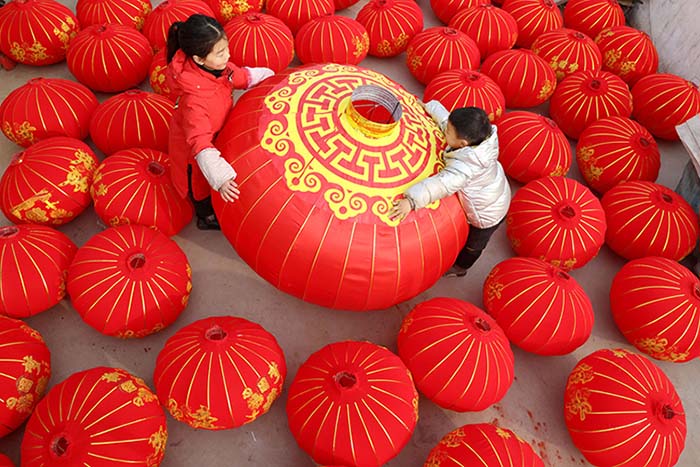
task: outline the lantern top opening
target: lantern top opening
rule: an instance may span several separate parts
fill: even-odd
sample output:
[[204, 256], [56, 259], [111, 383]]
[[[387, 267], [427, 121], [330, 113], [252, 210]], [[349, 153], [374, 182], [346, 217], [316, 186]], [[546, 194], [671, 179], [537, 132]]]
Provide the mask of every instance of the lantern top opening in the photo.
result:
[[351, 94], [350, 103], [346, 110], [346, 114], [354, 124], [364, 133], [369, 136], [379, 137], [389, 133], [397, 125], [403, 114], [403, 110], [399, 98], [389, 90], [380, 86], [370, 85], [359, 85]]

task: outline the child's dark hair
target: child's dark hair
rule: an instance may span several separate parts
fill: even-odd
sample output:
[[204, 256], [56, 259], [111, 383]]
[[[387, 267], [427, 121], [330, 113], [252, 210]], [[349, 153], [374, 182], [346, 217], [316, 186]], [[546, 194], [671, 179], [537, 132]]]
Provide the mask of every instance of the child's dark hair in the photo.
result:
[[176, 22], [171, 25], [168, 32], [167, 45], [167, 62], [170, 62], [178, 49], [181, 49], [186, 55], [190, 57], [195, 55], [204, 58], [210, 53], [217, 42], [226, 36], [223, 28], [217, 20], [211, 17], [200, 14], [193, 14], [185, 22]]
[[475, 107], [466, 107], [464, 108], [457, 108], [450, 113], [448, 120], [455, 129], [459, 137], [466, 140], [473, 146], [481, 143], [490, 136], [492, 130], [490, 121], [486, 113], [483, 109]]

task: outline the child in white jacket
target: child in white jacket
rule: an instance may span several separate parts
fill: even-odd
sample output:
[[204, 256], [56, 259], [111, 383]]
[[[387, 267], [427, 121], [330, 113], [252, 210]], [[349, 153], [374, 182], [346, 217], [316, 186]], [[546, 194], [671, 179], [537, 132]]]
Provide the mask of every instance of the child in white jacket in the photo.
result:
[[444, 153], [445, 167], [438, 173], [411, 186], [400, 200], [396, 201], [390, 213], [390, 218], [403, 221], [411, 210], [422, 208], [435, 201], [457, 193], [465, 209], [470, 228], [466, 244], [445, 276], [463, 276], [479, 257], [493, 234], [507, 214], [511, 197], [510, 187], [502, 167], [498, 160], [498, 145], [497, 128], [489, 122], [487, 115], [483, 110], [473, 107], [455, 109], [450, 114], [439, 101], [431, 101], [425, 104], [426, 110], [443, 130], [448, 147]]

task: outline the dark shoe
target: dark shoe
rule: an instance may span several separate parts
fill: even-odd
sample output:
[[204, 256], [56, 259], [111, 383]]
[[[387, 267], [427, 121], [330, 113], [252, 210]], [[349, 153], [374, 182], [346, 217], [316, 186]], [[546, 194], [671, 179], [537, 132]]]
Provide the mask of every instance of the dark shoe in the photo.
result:
[[198, 216], [197, 220], [197, 228], [200, 230], [221, 230], [219, 223], [215, 215], [211, 215], [203, 218]]
[[453, 265], [444, 275], [443, 277], [462, 277], [466, 275], [468, 270], [457, 265]]

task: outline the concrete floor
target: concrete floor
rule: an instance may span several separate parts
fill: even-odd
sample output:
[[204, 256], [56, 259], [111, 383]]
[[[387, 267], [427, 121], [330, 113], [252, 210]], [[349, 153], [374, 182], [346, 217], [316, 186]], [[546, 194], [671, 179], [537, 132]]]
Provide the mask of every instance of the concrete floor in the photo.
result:
[[[441, 279], [435, 286], [409, 301], [386, 310], [364, 313], [338, 312], [308, 304], [277, 290], [259, 277], [242, 261], [220, 232], [199, 232], [192, 223], [174, 238], [189, 257], [193, 272], [193, 290], [189, 305], [174, 325], [155, 335], [139, 340], [122, 341], [99, 334], [81, 321], [67, 300], [48, 311], [26, 320], [42, 333], [52, 353], [52, 384], [62, 381], [73, 372], [101, 365], [121, 367], [145, 379], [151, 387], [156, 356], [167, 339], [184, 325], [209, 315], [232, 314], [257, 322], [275, 335], [286, 354], [288, 369], [285, 391], [268, 413], [251, 424], [235, 430], [221, 432], [197, 431], [168, 417], [169, 440], [163, 467], [207, 466], [218, 467], [267, 466], [293, 467], [312, 466], [313, 462], [296, 444], [288, 429], [285, 412], [286, 391], [301, 363], [313, 352], [329, 343], [345, 340], [368, 340], [396, 351], [396, 337], [402, 318], [417, 304], [430, 298], [444, 296], [461, 298], [481, 306], [481, 290], [484, 279], [494, 265], [513, 255], [503, 227], [496, 233], [484, 255], [464, 279]], [[482, 412], [461, 414], [443, 410], [424, 398], [420, 399], [420, 420], [412, 438], [404, 450], [386, 466], [393, 467], [421, 467], [429, 452], [444, 434], [463, 424], [495, 421], [513, 430], [532, 445], [548, 466], [556, 467], [588, 465], [569, 438], [562, 415], [563, 393], [568, 374], [578, 360], [599, 348], [620, 347], [633, 350], [616, 328], [611, 317], [608, 300], [610, 282], [624, 261], [604, 246], [597, 257], [584, 267], [571, 273], [590, 296], [596, 315], [595, 327], [588, 342], [572, 354], [559, 357], [540, 357], [514, 348], [516, 380], [502, 401]], [[688, 427], [686, 447], [677, 466], [688, 467], [700, 465], [700, 392], [696, 383], [700, 362], [696, 360], [685, 364], [655, 362], [672, 380], [684, 404]], [[35, 76], [71, 78], [65, 63], [41, 68], [21, 66], [10, 72], [0, 71], [0, 98]], [[688, 157], [681, 144], [661, 143], [662, 166], [658, 182], [673, 188]], [[423, 87], [409, 75], [402, 55], [392, 60], [366, 59], [361, 65], [385, 73], [411, 91], [422, 97]], [[62, 229], [79, 247], [101, 229], [93, 210], [89, 210]], [[18, 463], [22, 433], [22, 428], [0, 441], [0, 450]], [[0, 169], [4, 169], [20, 147], [0, 137]], [[425, 27], [438, 24], [430, 9], [428, 0], [418, 0], [425, 13]], [[353, 17], [367, 0], [363, 0], [342, 14]], [[568, 176], [581, 180], [574, 164]], [[74, 9], [74, 0], [61, 0]], [[0, 226], [10, 223], [2, 217]], [[101, 101], [109, 96], [97, 95]]]

